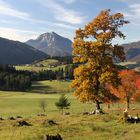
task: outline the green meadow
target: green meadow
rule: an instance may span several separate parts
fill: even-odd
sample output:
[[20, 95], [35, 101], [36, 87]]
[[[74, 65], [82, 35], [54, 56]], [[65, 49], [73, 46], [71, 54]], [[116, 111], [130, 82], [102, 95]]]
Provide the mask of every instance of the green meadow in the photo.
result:
[[[94, 109], [94, 105], [89, 103], [84, 104], [77, 101], [73, 95], [72, 96], [73, 91], [69, 87], [70, 81], [43, 81], [39, 82], [35, 82], [29, 92], [12, 92], [6, 91], [8, 92], [0, 91], [0, 116], [5, 119], [0, 121], [0, 140], [43, 140], [43, 135], [48, 134], [55, 134], [60, 133], [64, 140], [107, 140], [111, 139], [114, 140], [139, 140], [140, 136], [139, 132], [140, 128], [140, 124], [128, 124], [123, 122], [122, 117], [122, 110], [124, 106], [123, 104], [121, 105], [116, 104], [112, 105], [110, 109], [106, 108], [109, 106], [107, 104], [103, 104], [102, 107], [107, 114], [101, 115], [82, 115], [83, 112], [91, 111]], [[64, 111], [70, 113], [70, 115], [62, 115], [61, 111], [55, 107], [55, 103], [63, 92], [64, 92], [71, 103], [70, 109]], [[41, 100], [45, 100], [46, 104], [47, 104], [46, 109], [46, 116], [39, 116], [37, 115], [43, 113], [39, 105]], [[31, 126], [19, 126], [21, 127], [15, 125], [18, 120], [24, 120], [31, 124]], [[131, 114], [135, 115], [140, 112], [138, 109], [140, 105], [133, 104]], [[43, 124], [48, 120], [52, 120], [58, 124], [56, 125]], [[24, 117], [19, 119], [13, 120], [8, 120], [8, 117], [12, 117], [16, 118], [16, 116], [21, 116]], [[43, 94], [42, 91], [47, 91], [46, 94]]]
[[45, 60], [40, 61], [36, 62], [32, 63], [34, 64], [27, 65], [23, 65], [15, 66], [16, 70], [20, 70], [33, 71], [40, 72], [38, 71], [52, 70], [58, 70], [60, 68], [65, 68], [65, 65], [60, 65], [60, 64], [57, 66], [54, 65], [60, 62], [59, 61], [55, 59], [47, 59]]

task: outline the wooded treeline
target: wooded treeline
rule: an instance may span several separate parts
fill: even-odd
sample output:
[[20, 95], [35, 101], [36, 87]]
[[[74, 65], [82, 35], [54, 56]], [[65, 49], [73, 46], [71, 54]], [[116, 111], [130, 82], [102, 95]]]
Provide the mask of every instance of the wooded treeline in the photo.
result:
[[72, 80], [73, 78], [73, 74], [74, 70], [77, 66], [77, 64], [71, 64], [69, 65], [64, 66], [66, 67], [61, 67], [56, 70], [47, 70], [36, 72], [32, 72], [30, 76], [31, 76], [31, 80], [34, 81], [49, 80]]
[[16, 69], [14, 67], [6, 65], [0, 65], [0, 90], [4, 90], [17, 91], [25, 91], [31, 87], [31, 79], [28, 72], [24, 71], [16, 71]]
[[75, 67], [77, 67], [77, 65], [76, 65], [70, 64], [72, 65], [66, 65], [65, 67], [59, 68], [57, 69], [59, 70], [48, 70], [36, 72], [22, 71], [17, 71], [13, 66], [7, 65], [0, 65], [0, 90], [18, 91], [24, 91], [28, 90], [31, 86], [32, 85], [32, 81], [50, 80], [69, 80], [73, 79], [73, 72]]

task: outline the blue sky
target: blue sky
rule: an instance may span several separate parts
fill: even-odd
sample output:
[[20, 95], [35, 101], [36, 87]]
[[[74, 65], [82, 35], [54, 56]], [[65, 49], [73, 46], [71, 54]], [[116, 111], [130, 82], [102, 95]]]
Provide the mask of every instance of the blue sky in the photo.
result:
[[3, 37], [15, 40], [24, 41], [29, 40], [27, 39], [35, 38], [39, 35], [46, 32], [51, 32], [53, 31], [63, 36], [68, 38], [73, 39], [75, 30], [80, 27], [81, 29], [84, 25], [93, 20], [93, 19], [101, 10], [106, 9], [111, 9], [113, 14], [115, 12], [120, 12], [124, 14], [126, 19], [130, 21], [130, 24], [122, 28], [122, 30], [125, 34], [127, 36], [125, 40], [116, 39], [115, 41], [119, 43], [131, 42], [140, 40], [140, 0], [0, 0], [0, 36]]

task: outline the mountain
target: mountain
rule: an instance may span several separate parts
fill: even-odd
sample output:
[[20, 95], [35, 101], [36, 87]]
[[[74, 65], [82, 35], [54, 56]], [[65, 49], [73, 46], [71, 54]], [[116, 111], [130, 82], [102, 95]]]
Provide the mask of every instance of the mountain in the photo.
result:
[[130, 61], [140, 61], [140, 41], [136, 42], [134, 42], [126, 44], [121, 45], [124, 47], [124, 50], [126, 54], [126, 59]]
[[0, 37], [0, 64], [27, 64], [31, 63], [36, 60], [38, 60], [46, 57], [48, 56], [44, 53], [24, 43], [22, 43], [18, 41], [14, 41], [3, 38]]
[[67, 56], [71, 55], [72, 51], [72, 41], [67, 38], [65, 38], [59, 35], [54, 32], [50, 33], [45, 33], [41, 35], [36, 39], [34, 40], [32, 39], [26, 42], [26, 44], [30, 45], [30, 46], [34, 47], [39, 50], [46, 53], [47, 54], [51, 56]]

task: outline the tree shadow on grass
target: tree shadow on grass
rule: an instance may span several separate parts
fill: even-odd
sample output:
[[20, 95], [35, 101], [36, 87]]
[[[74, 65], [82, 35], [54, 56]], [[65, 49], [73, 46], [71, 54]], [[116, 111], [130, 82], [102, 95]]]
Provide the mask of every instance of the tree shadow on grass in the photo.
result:
[[31, 88], [29, 92], [33, 93], [46, 94], [51, 94], [62, 93], [66, 93], [70, 92], [69, 88], [68, 90], [64, 90], [66, 89], [56, 87], [56, 88], [51, 86], [45, 85], [42, 83], [38, 82], [34, 82], [32, 87]]
[[42, 85], [41, 87], [41, 83], [40, 85], [32, 86], [31, 90], [29, 91], [32, 93], [36, 93], [45, 94], [56, 93], [56, 92], [53, 88], [49, 86], [46, 86]]

